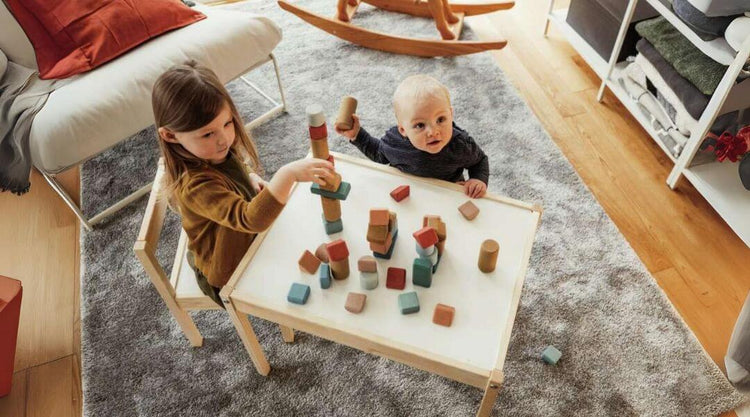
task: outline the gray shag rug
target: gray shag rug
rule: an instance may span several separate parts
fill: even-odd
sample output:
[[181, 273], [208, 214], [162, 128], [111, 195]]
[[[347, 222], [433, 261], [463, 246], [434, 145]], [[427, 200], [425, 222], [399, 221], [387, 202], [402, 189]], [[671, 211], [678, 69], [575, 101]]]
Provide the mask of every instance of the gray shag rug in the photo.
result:
[[[545, 210], [536, 240], [505, 366], [506, 380], [494, 410], [500, 416], [606, 415], [709, 416], [737, 407], [743, 400], [707, 356], [630, 247], [488, 54], [446, 59], [423, 59], [368, 50], [341, 41], [280, 10], [273, 0], [257, 0], [230, 6], [271, 17], [284, 30], [284, 39], [276, 50], [289, 103], [289, 112], [253, 132], [268, 176], [286, 163], [306, 155], [308, 148], [304, 107], [319, 102], [333, 118], [342, 94], [358, 96], [363, 126], [376, 135], [395, 123], [389, 100], [395, 87], [407, 75], [426, 72], [444, 82], [451, 89], [457, 124], [468, 130], [491, 158], [490, 191], [522, 200], [541, 203]], [[269, 416], [469, 416], [475, 413], [483, 393], [478, 389], [302, 333], [291, 346], [283, 343], [276, 324], [251, 318], [273, 370], [267, 378], [257, 375], [228, 317], [221, 311], [195, 313], [194, 317], [205, 338], [204, 347], [192, 349], [131, 251], [146, 203], [144, 198], [82, 237], [82, 333], [84, 408], [85, 416], [235, 416], [246, 415]], [[153, 129], [146, 130], [82, 167], [82, 200], [87, 213], [96, 212], [152, 178], [158, 153]], [[436, 37], [432, 22], [361, 7], [356, 23], [389, 31]], [[233, 82], [229, 87], [245, 118], [255, 117], [266, 105], [252, 92]], [[170, 214], [163, 233], [158, 259], [169, 268], [178, 238], [179, 219]], [[543, 364], [540, 352], [551, 343], [564, 353], [557, 367]], [[322, 14], [332, 15], [336, 6], [329, 0], [309, 0], [303, 4]], [[354, 147], [332, 134], [329, 142], [335, 151], [358, 155]], [[251, 77], [275, 92], [271, 69]], [[467, 28], [463, 38], [474, 37]]]

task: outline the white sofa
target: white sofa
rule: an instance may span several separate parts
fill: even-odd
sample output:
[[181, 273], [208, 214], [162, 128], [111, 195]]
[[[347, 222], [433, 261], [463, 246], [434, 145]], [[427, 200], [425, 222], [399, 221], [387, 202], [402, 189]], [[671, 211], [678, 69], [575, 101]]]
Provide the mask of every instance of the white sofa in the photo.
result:
[[[208, 7], [201, 7], [206, 19], [167, 33], [145, 43], [95, 70], [73, 77], [50, 95], [44, 107], [35, 117], [30, 133], [30, 147], [33, 164], [66, 201], [87, 228], [149, 190], [147, 186], [90, 220], [86, 219], [80, 210], [55, 180], [55, 175], [79, 164], [97, 155], [152, 124], [151, 95], [152, 86], [158, 76], [172, 65], [193, 59], [213, 69], [221, 80], [226, 83], [267, 62], [273, 62], [278, 81], [278, 67], [272, 52], [281, 39], [281, 30], [269, 19], [253, 14], [225, 11]], [[34, 52], [28, 39], [4, 4], [0, 1], [0, 48], [12, 61], [28, 67], [37, 68]], [[255, 125], [285, 110], [283, 91], [279, 79], [282, 103], [272, 102], [274, 108], [248, 125]]]

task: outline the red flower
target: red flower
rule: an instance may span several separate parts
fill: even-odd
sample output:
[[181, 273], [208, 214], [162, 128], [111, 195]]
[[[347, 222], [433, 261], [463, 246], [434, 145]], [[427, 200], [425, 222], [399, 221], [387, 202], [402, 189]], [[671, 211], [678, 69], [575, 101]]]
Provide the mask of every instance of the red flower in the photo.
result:
[[748, 141], [746, 137], [750, 136], [750, 126], [747, 126], [739, 131], [737, 137], [728, 132], [725, 132], [716, 140], [715, 151], [718, 161], [722, 162], [728, 158], [731, 162], [736, 162], [748, 149]]

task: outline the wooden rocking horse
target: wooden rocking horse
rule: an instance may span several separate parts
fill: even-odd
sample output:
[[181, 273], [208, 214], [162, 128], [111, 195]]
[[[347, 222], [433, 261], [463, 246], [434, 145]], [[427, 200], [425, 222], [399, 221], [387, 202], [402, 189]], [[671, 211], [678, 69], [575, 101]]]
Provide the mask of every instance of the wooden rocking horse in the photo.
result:
[[[337, 14], [332, 18], [321, 16], [283, 0], [277, 0], [281, 8], [296, 15], [307, 22], [341, 39], [369, 48], [394, 53], [427, 57], [464, 55], [494, 49], [502, 49], [508, 42], [503, 39], [488, 41], [459, 41], [465, 16], [479, 15], [514, 7], [514, 0], [507, 0], [499, 2], [469, 4], [465, 3], [451, 4], [446, 0], [338, 0]], [[391, 35], [359, 27], [350, 23], [361, 1], [381, 9], [423, 17], [432, 17], [440, 34], [442, 39], [424, 39]]]

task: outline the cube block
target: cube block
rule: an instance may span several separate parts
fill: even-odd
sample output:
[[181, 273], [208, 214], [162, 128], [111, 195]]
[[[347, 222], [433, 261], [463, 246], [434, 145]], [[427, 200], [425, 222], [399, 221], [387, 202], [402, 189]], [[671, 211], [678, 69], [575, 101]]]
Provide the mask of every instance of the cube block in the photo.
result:
[[391, 259], [395, 246], [398, 235], [398, 231], [392, 235], [392, 240], [389, 248], [387, 252], [383, 253], [375, 251], [374, 250], [373, 255], [375, 258], [384, 259]]
[[305, 251], [299, 259], [298, 262], [300, 269], [310, 274], [315, 274], [320, 266], [320, 260], [312, 254], [309, 250], [305, 250]]
[[365, 294], [350, 292], [347, 296], [345, 304], [345, 309], [350, 312], [356, 314], [360, 313], [363, 309], [365, 305], [366, 300], [366, 296]]
[[417, 242], [421, 247], [426, 248], [435, 244], [439, 241], [436, 231], [430, 227], [423, 227], [423, 228], [413, 233], [413, 235]]
[[387, 270], [386, 288], [393, 289], [403, 290], [405, 288], [406, 276], [406, 270], [402, 268], [393, 267], [389, 267]]
[[349, 256], [348, 248], [345, 241], [341, 239], [338, 239], [331, 242], [329, 242], [326, 246], [329, 258], [332, 261], [339, 261], [345, 259]]
[[479, 208], [475, 204], [470, 201], [465, 202], [465, 203], [458, 207], [458, 209], [464, 217], [468, 220], [472, 220], [478, 216], [479, 212]]
[[399, 308], [402, 314], [410, 314], [414, 313], [419, 312], [420, 309], [418, 297], [416, 292], [407, 292], [409, 293], [400, 294], [398, 298], [398, 302]]
[[431, 287], [433, 266], [429, 260], [424, 258], [416, 258], [413, 263], [413, 271], [412, 276], [413, 284], [416, 285], [428, 288]]
[[320, 195], [328, 198], [340, 200], [346, 200], [347, 197], [351, 189], [351, 185], [347, 182], [342, 181], [338, 188], [335, 192], [333, 191], [328, 191], [320, 187], [320, 185], [314, 182], [311, 186], [311, 192], [314, 194]]
[[369, 213], [369, 224], [379, 226], [388, 226], [390, 218], [390, 213], [387, 209], [381, 208], [376, 209], [371, 209]]
[[332, 274], [329, 264], [323, 263], [319, 270], [319, 276], [320, 284], [322, 289], [326, 289], [330, 288], [331, 284]]
[[306, 303], [310, 293], [310, 288], [308, 285], [297, 283], [293, 283], [288, 294], [287, 299], [289, 302], [302, 305]]
[[358, 270], [362, 272], [377, 272], [377, 263], [374, 257], [370, 256], [362, 256], [358, 261]]
[[449, 327], [451, 326], [455, 312], [455, 308], [454, 307], [438, 303], [435, 308], [433, 316], [433, 323], [444, 326]]
[[339, 219], [335, 221], [331, 222], [328, 221], [324, 218], [322, 219], [327, 236], [328, 235], [334, 234], [343, 231], [343, 223], [342, 219]]
[[561, 358], [562, 354], [558, 349], [551, 345], [548, 345], [544, 350], [541, 356], [544, 361], [545, 362], [552, 365], [556, 365], [560, 358]]
[[377, 272], [360, 272], [360, 284], [361, 288], [367, 290], [371, 290], [377, 288], [379, 281]]
[[319, 245], [315, 252], [315, 256], [322, 262], [324, 263], [328, 263], [329, 262], [328, 251], [327, 253], [326, 243], [321, 243], [323, 244]]
[[392, 190], [394, 191], [391, 191], [390, 195], [395, 201], [399, 202], [401, 201], [410, 195], [410, 187], [407, 185], [402, 185]]

